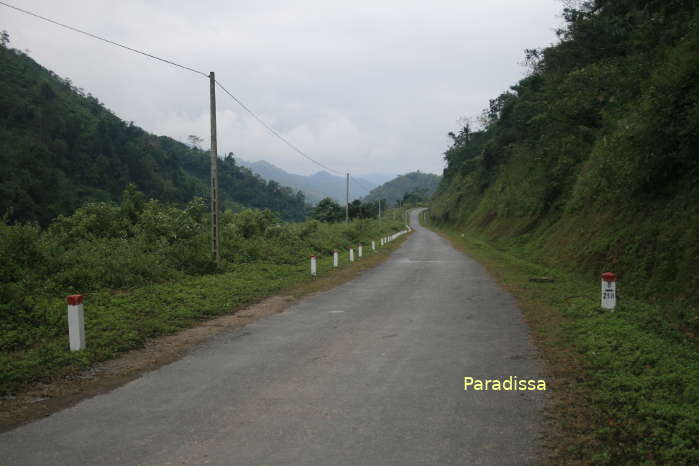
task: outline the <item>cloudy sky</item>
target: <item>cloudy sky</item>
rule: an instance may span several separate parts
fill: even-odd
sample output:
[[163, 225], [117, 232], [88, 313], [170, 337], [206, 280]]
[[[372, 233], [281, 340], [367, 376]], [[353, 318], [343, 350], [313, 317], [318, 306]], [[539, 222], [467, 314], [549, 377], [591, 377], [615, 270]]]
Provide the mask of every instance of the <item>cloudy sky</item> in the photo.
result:
[[[341, 172], [349, 171], [357, 175], [378, 172], [397, 174], [418, 170], [441, 174], [448, 131], [457, 129], [463, 117], [475, 117], [495, 97], [524, 76], [523, 49], [545, 46], [555, 41], [554, 29], [561, 24], [559, 0], [347, 1], [313, 0], [296, 1], [252, 0], [241, 1], [121, 0], [8, 0], [11, 4], [208, 73], [215, 70], [217, 79], [261, 117], [310, 156]], [[209, 146], [209, 84], [205, 77], [167, 65], [18, 13], [0, 5], [0, 28], [10, 32], [11, 46], [25, 50], [37, 61], [95, 96], [119, 116], [152, 132], [185, 141], [188, 134], [200, 135]], [[309, 174], [319, 170], [271, 135], [223, 93], [217, 93], [219, 153], [232, 152], [249, 161], [264, 159], [294, 173]]]

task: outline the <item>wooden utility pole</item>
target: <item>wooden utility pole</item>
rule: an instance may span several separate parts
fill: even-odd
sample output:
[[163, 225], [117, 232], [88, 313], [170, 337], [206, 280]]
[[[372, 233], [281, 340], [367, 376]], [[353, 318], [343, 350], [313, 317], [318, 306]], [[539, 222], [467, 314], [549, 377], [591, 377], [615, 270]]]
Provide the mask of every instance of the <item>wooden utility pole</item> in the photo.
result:
[[213, 71], [209, 73], [210, 83], [210, 102], [211, 136], [210, 159], [211, 183], [211, 223], [212, 227], [211, 234], [212, 257], [218, 266], [220, 262], [220, 256], [219, 211], [218, 167], [217, 142], [216, 115], [215, 87], [216, 85], [215, 75]]
[[346, 178], [346, 223], [350, 222], [349, 221], [349, 173], [347, 173]]

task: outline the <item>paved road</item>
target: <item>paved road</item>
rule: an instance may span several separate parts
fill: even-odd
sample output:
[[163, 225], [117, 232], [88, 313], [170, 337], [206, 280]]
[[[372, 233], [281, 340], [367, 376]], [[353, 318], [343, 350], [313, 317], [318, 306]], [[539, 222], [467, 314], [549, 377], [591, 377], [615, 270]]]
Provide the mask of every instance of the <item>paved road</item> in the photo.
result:
[[479, 265], [451, 247], [445, 240], [418, 225], [413, 211], [414, 233], [385, 263], [336, 288], [304, 299], [283, 313], [262, 319], [244, 328], [214, 337], [181, 359], [109, 393], [86, 400], [69, 409], [0, 436], [0, 463], [10, 465], [164, 464], [307, 465], [395, 465], [536, 464], [535, 447], [542, 420], [543, 392], [464, 392], [464, 377], [497, 378], [505, 377], [536, 378], [540, 369], [526, 327], [512, 297], [497, 287]]

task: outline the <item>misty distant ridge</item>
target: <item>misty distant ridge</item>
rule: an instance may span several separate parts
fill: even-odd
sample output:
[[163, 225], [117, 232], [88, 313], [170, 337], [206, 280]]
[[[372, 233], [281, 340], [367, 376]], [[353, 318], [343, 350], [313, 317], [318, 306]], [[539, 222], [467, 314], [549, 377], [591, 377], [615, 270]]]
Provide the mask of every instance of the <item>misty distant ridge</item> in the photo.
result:
[[[315, 204], [325, 197], [330, 197], [339, 202], [345, 203], [346, 193], [346, 181], [345, 177], [334, 175], [323, 170], [308, 176], [290, 173], [265, 160], [250, 162], [236, 158], [236, 162], [241, 166], [249, 169], [254, 173], [265, 179], [275, 181], [280, 184], [303, 192], [308, 202]], [[358, 185], [358, 183], [367, 189], [372, 190], [381, 184], [393, 179], [396, 175], [380, 173], [374, 173], [360, 177], [353, 176], [350, 182], [350, 196], [351, 200], [359, 199], [367, 195], [367, 191]]]

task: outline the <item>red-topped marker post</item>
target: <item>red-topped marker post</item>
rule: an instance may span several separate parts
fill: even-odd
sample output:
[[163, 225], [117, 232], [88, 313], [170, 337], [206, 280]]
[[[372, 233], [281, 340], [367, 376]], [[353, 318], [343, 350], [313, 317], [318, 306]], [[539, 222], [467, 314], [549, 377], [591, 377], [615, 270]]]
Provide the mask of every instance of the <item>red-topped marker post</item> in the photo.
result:
[[70, 351], [79, 351], [85, 349], [86, 345], [85, 338], [84, 317], [83, 300], [83, 295], [71, 295], [67, 297], [67, 308], [69, 331], [69, 335]]
[[615, 273], [607, 272], [602, 274], [601, 289], [601, 306], [603, 309], [614, 310], [616, 303], [616, 281], [617, 277]]

